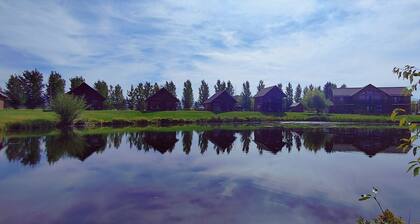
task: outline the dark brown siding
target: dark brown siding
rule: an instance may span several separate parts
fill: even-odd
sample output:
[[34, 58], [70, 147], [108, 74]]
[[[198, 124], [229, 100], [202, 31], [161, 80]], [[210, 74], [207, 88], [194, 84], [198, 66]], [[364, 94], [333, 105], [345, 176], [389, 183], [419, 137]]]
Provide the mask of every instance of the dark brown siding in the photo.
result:
[[257, 97], [255, 99], [254, 109], [255, 111], [266, 112], [283, 112], [285, 111], [283, 103], [284, 99], [284, 95], [279, 91], [277, 91], [274, 89], [269, 92], [263, 96]]

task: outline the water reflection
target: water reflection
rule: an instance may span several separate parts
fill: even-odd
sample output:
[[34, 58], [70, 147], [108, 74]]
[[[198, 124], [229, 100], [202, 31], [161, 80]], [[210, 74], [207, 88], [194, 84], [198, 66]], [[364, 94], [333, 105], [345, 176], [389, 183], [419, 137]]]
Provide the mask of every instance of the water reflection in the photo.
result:
[[[201, 154], [206, 153], [210, 142], [217, 154], [224, 153], [230, 153], [235, 144], [239, 144], [244, 153], [248, 153], [252, 147], [251, 142], [255, 142], [256, 148], [261, 155], [265, 151], [275, 154], [279, 153], [284, 149], [291, 153], [293, 146], [298, 152], [303, 148], [316, 153], [321, 150], [329, 153], [334, 152], [363, 152], [370, 157], [380, 153], [403, 153], [398, 147], [401, 138], [410, 138], [410, 131], [402, 129], [386, 129], [382, 130], [358, 129], [295, 129], [273, 128], [264, 128], [255, 130], [226, 130], [220, 129], [198, 132], [198, 148]], [[101, 153], [108, 147], [119, 148], [124, 138], [129, 143], [129, 147], [147, 152], [153, 150], [163, 154], [172, 152], [178, 140], [176, 132], [140, 132], [120, 133], [85, 135], [81, 135], [71, 131], [63, 131], [56, 135], [41, 137], [13, 138], [7, 139], [5, 154], [10, 162], [17, 161], [24, 165], [33, 166], [41, 161], [42, 143], [45, 143], [45, 152], [48, 163], [52, 164], [63, 158], [75, 158], [83, 161], [95, 153]], [[187, 155], [192, 151], [194, 131], [181, 131], [182, 151]], [[234, 143], [239, 135], [239, 142]]]

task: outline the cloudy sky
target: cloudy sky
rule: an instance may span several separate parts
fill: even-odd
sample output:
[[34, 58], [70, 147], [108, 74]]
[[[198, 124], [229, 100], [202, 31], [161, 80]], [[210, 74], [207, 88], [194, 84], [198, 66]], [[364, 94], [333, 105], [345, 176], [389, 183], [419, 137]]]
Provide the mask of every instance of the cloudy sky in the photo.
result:
[[59, 71], [66, 78], [82, 74], [90, 84], [101, 78], [114, 85], [121, 84], [125, 90], [132, 84], [147, 81], [162, 83], [167, 80], [174, 80], [180, 93], [183, 81], [191, 79], [196, 90], [201, 79], [206, 79], [212, 86], [217, 79], [232, 80], [236, 88], [236, 93], [240, 92], [242, 82], [249, 80], [255, 93], [257, 81], [263, 79], [267, 85], [286, 82], [319, 85], [329, 81], [350, 86], [361, 86], [371, 83], [378, 86], [407, 85], [404, 81], [398, 80], [391, 72], [393, 67], [408, 64], [420, 66], [420, 1], [408, 0], [383, 1], [365, 0], [334, 1], [300, 0], [239, 0], [235, 1], [223, 0], [190, 1], [172, 0], [113, 1], [47, 1], [1, 0], [0, 8], [0, 86], [4, 87], [4, 83], [11, 73], [20, 73], [24, 70], [36, 68], [46, 74], [53, 70]]

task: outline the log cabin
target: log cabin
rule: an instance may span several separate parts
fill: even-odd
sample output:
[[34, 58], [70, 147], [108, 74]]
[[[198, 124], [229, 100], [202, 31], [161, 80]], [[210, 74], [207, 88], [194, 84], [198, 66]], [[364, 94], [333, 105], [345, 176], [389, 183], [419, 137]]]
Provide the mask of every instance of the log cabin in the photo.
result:
[[254, 109], [255, 111], [266, 112], [284, 112], [286, 108], [285, 104], [285, 100], [286, 96], [281, 89], [277, 86], [270, 86], [272, 87], [268, 87], [261, 90], [255, 95], [254, 100], [255, 98]]
[[104, 101], [106, 100], [104, 96], [103, 96], [97, 91], [84, 82], [82, 84], [67, 93], [76, 96], [83, 98], [86, 102], [88, 109], [96, 110], [100, 110], [104, 109]]
[[225, 90], [217, 93], [216, 93], [207, 100], [204, 103], [205, 110], [216, 112], [216, 113], [221, 112], [233, 111], [235, 110], [235, 106], [237, 102], [234, 97], [229, 94], [226, 90]]
[[146, 111], [173, 111], [177, 110], [179, 104], [179, 100], [172, 94], [167, 90], [165, 88], [161, 88], [161, 89], [151, 96], [146, 99]]

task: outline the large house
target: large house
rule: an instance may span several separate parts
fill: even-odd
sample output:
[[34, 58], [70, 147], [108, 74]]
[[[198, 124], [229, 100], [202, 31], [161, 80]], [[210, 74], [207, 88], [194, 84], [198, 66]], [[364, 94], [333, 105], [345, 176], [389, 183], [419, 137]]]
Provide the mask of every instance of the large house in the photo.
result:
[[399, 108], [405, 109], [406, 113], [410, 113], [411, 109], [411, 95], [406, 95], [406, 87], [376, 87], [370, 83], [369, 85], [359, 88], [339, 88], [333, 89], [333, 95], [332, 100], [333, 104], [330, 108], [330, 112], [335, 113], [344, 113], [367, 114], [384, 114], [391, 113], [394, 109]]
[[179, 104], [179, 100], [172, 94], [167, 90], [164, 88], [162, 88], [154, 94], [148, 98], [146, 100], [146, 110], [149, 111], [173, 111], [177, 109]]
[[97, 91], [84, 82], [82, 84], [67, 93], [69, 94], [80, 97], [84, 99], [89, 109], [100, 110], [104, 108], [104, 105], [105, 97], [103, 96]]
[[4, 109], [6, 104], [6, 99], [7, 99], [6, 95], [1, 92], [0, 93], [0, 110]]
[[220, 112], [233, 111], [237, 102], [234, 97], [229, 94], [226, 90], [224, 90], [216, 93], [204, 102], [205, 111], [206, 110], [216, 112]]
[[256, 111], [265, 112], [284, 112], [286, 108], [285, 103], [285, 98], [286, 96], [281, 89], [277, 86], [272, 86], [263, 89], [258, 92], [255, 96], [254, 110]]

